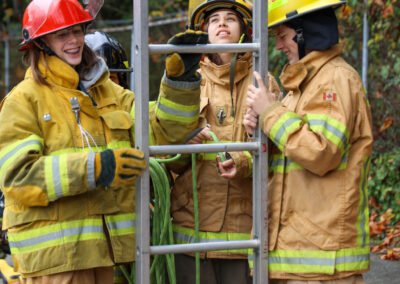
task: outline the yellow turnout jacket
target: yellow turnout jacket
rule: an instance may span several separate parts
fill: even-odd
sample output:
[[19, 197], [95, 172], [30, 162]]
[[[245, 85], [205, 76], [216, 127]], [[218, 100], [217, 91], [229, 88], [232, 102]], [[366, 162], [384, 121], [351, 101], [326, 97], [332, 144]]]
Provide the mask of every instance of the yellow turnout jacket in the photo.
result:
[[[5, 196], [5, 206], [3, 229], [8, 230], [8, 237], [16, 270], [26, 277], [30, 277], [67, 271], [109, 266], [119, 263], [130, 262], [135, 259], [135, 187], [104, 188], [96, 186], [94, 174], [94, 153], [109, 148], [134, 147], [133, 127], [134, 93], [111, 82], [108, 70], [100, 74], [98, 80], [87, 88], [87, 94], [77, 89], [79, 81], [78, 73], [70, 66], [55, 56], [45, 56], [49, 69], [45, 68], [43, 55], [38, 66], [49, 86], [37, 84], [33, 79], [31, 69], [27, 70], [25, 79], [8, 94], [0, 106], [0, 186]], [[150, 109], [152, 140], [159, 144], [181, 143], [197, 124], [199, 109], [199, 80], [186, 88], [180, 86], [183, 82], [170, 81], [165, 77], [161, 83], [159, 101]]]

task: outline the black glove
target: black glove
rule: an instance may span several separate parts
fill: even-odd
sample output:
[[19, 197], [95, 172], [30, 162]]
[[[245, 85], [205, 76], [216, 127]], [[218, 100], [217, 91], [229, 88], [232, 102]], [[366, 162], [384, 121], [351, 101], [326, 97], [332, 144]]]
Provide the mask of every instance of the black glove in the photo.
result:
[[[166, 76], [172, 80], [179, 81], [197, 81], [199, 78], [199, 74], [195, 72], [199, 67], [199, 63], [201, 59], [202, 55], [201, 53], [184, 53], [180, 54], [176, 53], [173, 53], [166, 58]], [[187, 45], [204, 44], [208, 43], [208, 34], [204, 32], [191, 30], [190, 29], [183, 32], [177, 34], [168, 40], [168, 44], [181, 45]]]

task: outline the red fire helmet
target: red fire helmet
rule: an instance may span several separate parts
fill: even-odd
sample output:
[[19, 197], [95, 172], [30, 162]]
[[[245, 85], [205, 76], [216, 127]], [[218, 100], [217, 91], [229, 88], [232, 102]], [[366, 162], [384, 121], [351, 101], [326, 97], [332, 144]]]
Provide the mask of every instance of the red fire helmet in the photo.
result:
[[89, 12], [83, 8], [81, 4], [76, 0], [33, 0], [27, 7], [24, 13], [22, 30], [23, 40], [19, 45], [19, 50], [23, 50], [29, 48], [32, 41], [44, 35], [77, 25], [86, 24], [90, 23], [93, 19]]

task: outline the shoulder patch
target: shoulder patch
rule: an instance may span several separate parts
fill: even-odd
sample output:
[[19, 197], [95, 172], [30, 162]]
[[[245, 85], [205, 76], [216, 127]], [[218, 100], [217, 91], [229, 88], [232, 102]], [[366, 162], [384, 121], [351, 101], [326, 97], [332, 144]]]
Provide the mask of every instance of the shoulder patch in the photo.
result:
[[323, 95], [323, 100], [326, 101], [336, 101], [336, 93], [332, 92], [324, 92]]

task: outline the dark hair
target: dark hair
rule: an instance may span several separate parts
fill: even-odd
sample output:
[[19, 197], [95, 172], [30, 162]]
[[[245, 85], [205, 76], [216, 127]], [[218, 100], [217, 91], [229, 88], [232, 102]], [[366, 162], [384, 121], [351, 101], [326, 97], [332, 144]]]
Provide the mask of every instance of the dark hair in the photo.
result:
[[[252, 42], [252, 37], [250, 33], [249, 32], [249, 28], [245, 26], [245, 24], [242, 17], [239, 13], [234, 10], [232, 10], [236, 15], [239, 20], [240, 28], [240, 34], [246, 33], [243, 42], [246, 43]], [[212, 54], [207, 54], [207, 57], [214, 63], [218, 65], [222, 64], [220, 56], [216, 53], [210, 53]], [[208, 29], [209, 22], [210, 16], [213, 13], [218, 10], [224, 9], [226, 8], [219, 8], [212, 11], [213, 12], [208, 14], [206, 19], [205, 19], [203, 27], [203, 31]], [[241, 53], [238, 55], [238, 59], [239, 58], [245, 54], [246, 53]]]
[[[41, 54], [45, 54], [36, 44], [32, 44], [32, 46], [26, 50], [22, 58], [22, 61], [26, 66], [31, 67], [34, 80], [38, 83], [45, 85], [49, 85], [47, 81], [44, 79], [43, 75], [40, 71], [38, 66], [39, 64]], [[95, 53], [85, 44], [84, 44], [81, 63], [75, 67], [75, 69], [79, 75], [79, 79], [86, 79], [85, 77], [92, 67], [97, 63], [98, 59]], [[44, 55], [44, 62], [47, 69], [50, 69], [48, 65], [47, 58], [48, 55]]]

